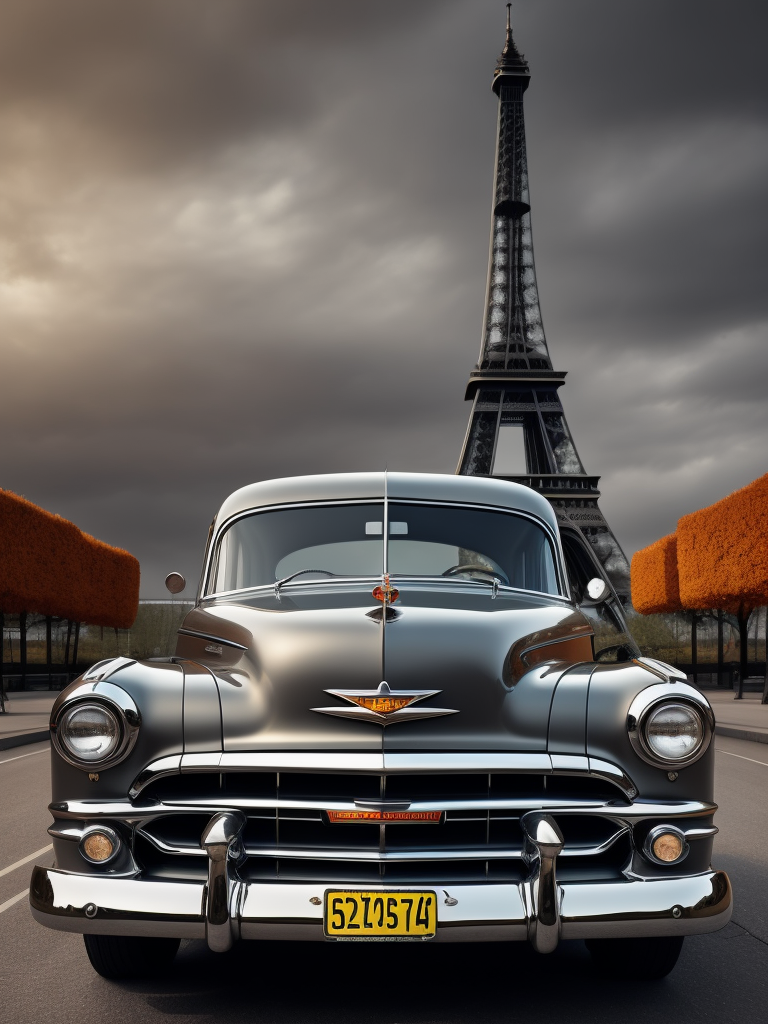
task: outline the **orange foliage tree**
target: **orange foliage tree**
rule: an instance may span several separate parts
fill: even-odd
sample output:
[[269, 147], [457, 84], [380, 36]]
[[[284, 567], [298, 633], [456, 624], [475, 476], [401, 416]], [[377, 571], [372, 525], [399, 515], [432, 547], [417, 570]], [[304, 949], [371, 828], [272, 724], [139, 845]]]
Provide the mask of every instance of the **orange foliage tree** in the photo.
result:
[[[636, 610], [645, 615], [683, 611], [680, 594], [677, 558], [677, 534], [672, 534], [662, 538], [646, 548], [634, 553], [631, 564], [631, 579], [632, 603]], [[691, 621], [691, 651], [695, 681], [697, 677], [697, 635], [698, 617], [694, 611]]]
[[741, 682], [747, 673], [747, 627], [752, 611], [768, 602], [768, 473], [752, 483], [710, 506], [681, 518], [678, 523], [677, 558], [681, 601], [684, 607], [717, 608], [735, 615], [739, 625]]
[[646, 615], [682, 611], [679, 587], [677, 560], [677, 538], [675, 533], [662, 538], [646, 548], [634, 553], [631, 564], [631, 590], [633, 607], [639, 612]]
[[134, 622], [138, 609], [140, 573], [139, 561], [126, 551], [105, 544], [82, 532], [73, 524], [8, 491], [0, 490], [0, 608], [1, 612], [22, 613], [31, 612], [97, 625], [127, 628]]
[[[740, 697], [747, 668], [747, 631], [750, 614], [757, 608], [768, 603], [768, 473], [749, 485], [708, 507], [680, 518], [676, 532], [637, 552], [632, 560], [632, 599], [636, 610], [644, 614], [690, 610], [715, 609], [733, 614], [738, 620], [740, 641]], [[763, 702], [768, 701], [768, 687]]]

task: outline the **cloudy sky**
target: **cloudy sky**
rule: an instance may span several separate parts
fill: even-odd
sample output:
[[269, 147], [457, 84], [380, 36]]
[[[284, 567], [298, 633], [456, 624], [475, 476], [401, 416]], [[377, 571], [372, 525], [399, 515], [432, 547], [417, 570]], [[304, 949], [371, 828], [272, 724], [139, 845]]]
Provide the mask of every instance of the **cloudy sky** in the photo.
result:
[[[466, 426], [465, 383], [479, 346], [487, 253], [496, 110], [489, 79], [503, 40], [504, 2], [494, 0], [2, 0], [0, 27], [0, 483], [141, 558], [144, 597], [163, 596], [162, 577], [173, 568], [196, 580], [207, 525], [226, 494], [247, 482], [287, 474], [379, 468], [453, 472]], [[526, 109], [536, 259], [545, 327], [554, 366], [570, 372], [561, 397], [587, 472], [602, 475], [602, 508], [627, 554], [675, 528], [677, 517], [711, 502], [767, 471], [768, 312], [766, 261], [768, 190], [768, 8], [762, 0], [517, 0], [514, 12], [517, 42], [532, 66]]]

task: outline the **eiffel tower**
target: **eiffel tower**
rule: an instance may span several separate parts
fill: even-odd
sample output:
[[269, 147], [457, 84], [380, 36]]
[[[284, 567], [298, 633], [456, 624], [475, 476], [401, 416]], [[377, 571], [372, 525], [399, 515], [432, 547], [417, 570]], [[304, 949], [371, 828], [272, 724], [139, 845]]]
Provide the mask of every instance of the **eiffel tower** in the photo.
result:
[[492, 87], [499, 100], [498, 129], [491, 238], [483, 336], [478, 364], [470, 375], [465, 397], [473, 403], [457, 474], [491, 476], [527, 485], [543, 494], [555, 508], [572, 580], [583, 579], [599, 563], [623, 605], [630, 606], [629, 563], [599, 508], [599, 477], [586, 474], [569, 430], [559, 395], [567, 373], [552, 368], [542, 323], [533, 253], [523, 100], [530, 79], [529, 66], [514, 42], [508, 3], [506, 43], [496, 65]]

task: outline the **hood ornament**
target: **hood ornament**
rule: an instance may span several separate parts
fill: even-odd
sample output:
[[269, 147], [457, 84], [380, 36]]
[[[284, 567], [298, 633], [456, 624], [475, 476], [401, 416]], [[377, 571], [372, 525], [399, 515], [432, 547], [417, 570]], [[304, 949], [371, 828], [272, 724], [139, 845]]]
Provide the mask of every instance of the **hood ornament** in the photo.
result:
[[399, 596], [399, 591], [395, 588], [391, 586], [388, 572], [382, 578], [382, 583], [373, 588], [372, 596], [377, 600], [382, 602], [385, 607], [395, 602]]
[[382, 681], [376, 690], [325, 690], [326, 693], [347, 701], [353, 706], [339, 706], [310, 709], [315, 712], [362, 721], [368, 721], [386, 725], [396, 722], [411, 721], [459, 713], [454, 709], [449, 709], [411, 706], [425, 699], [440, 694], [440, 690], [392, 690], [386, 681]]

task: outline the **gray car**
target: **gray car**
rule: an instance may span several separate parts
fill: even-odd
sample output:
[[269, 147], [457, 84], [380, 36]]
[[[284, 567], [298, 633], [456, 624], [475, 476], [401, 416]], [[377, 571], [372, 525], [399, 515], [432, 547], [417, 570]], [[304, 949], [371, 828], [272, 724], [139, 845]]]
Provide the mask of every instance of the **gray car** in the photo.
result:
[[155, 972], [172, 961], [181, 939], [205, 939], [212, 950], [224, 952], [240, 939], [344, 941], [529, 941], [540, 954], [553, 951], [560, 940], [584, 939], [598, 968], [633, 977], [660, 977], [673, 968], [685, 935], [719, 930], [731, 917], [731, 889], [727, 875], [710, 867], [713, 836], [713, 713], [705, 698], [675, 668], [640, 656], [628, 635], [618, 600], [596, 565], [566, 563], [555, 514], [547, 501], [530, 488], [498, 480], [424, 474], [370, 473], [281, 479], [244, 487], [226, 500], [211, 526], [197, 601], [179, 630], [175, 657], [142, 661], [120, 658], [97, 664], [62, 692], [51, 713], [55, 868], [35, 867], [31, 888], [32, 914], [46, 927], [84, 934], [90, 962], [105, 977], [124, 978]]

